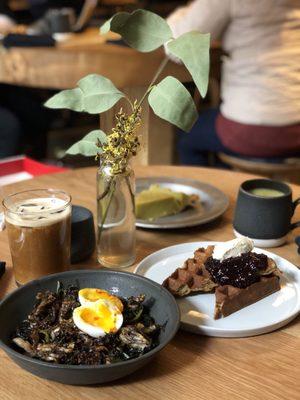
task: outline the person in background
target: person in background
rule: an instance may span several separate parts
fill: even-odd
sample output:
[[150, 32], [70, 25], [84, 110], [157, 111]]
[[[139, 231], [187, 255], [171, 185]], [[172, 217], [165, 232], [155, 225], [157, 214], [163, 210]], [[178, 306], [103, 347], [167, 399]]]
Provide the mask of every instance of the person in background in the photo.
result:
[[[0, 105], [0, 158], [7, 156], [14, 155], [18, 150], [18, 145], [21, 135], [21, 129], [18, 118], [8, 109]], [[6, 2], [0, 2], [0, 35], [4, 35], [10, 31], [15, 25], [15, 21], [11, 17], [11, 13]], [[1, 92], [2, 87], [0, 87], [0, 95], [1, 97]]]
[[0, 107], [0, 159], [6, 157], [12, 156], [18, 153], [19, 149], [19, 144], [22, 133], [21, 127], [18, 118], [11, 111], [4, 107]]
[[169, 16], [168, 21], [175, 37], [194, 29], [203, 33], [210, 32], [212, 40], [220, 40], [225, 54], [222, 67], [221, 97], [222, 102], [219, 110], [210, 110], [201, 114], [198, 121], [189, 134], [179, 136], [179, 151], [181, 162], [185, 164], [206, 164], [206, 153], [223, 151], [249, 157], [272, 158], [295, 156], [300, 154], [300, 0], [195, 0], [190, 4], [177, 10]]
[[24, 153], [27, 155], [37, 159], [42, 159], [46, 157], [47, 143], [47, 133], [53, 118], [54, 112], [43, 107], [43, 101], [38, 91], [28, 88], [2, 84], [0, 87], [0, 158], [2, 158]]

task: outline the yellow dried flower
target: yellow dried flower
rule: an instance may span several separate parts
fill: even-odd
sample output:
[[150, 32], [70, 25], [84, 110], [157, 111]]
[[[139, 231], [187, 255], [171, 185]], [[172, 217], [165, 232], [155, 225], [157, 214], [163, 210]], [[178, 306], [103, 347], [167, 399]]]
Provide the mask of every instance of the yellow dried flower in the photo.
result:
[[130, 114], [126, 114], [122, 109], [115, 115], [116, 121], [116, 125], [108, 136], [108, 139], [106, 144], [102, 146], [101, 163], [105, 166], [109, 166], [111, 169], [113, 174], [117, 174], [123, 172], [126, 168], [131, 158], [136, 155], [139, 149], [140, 145], [139, 137], [136, 133], [141, 121], [141, 108], [135, 100], [133, 107], [133, 112]]

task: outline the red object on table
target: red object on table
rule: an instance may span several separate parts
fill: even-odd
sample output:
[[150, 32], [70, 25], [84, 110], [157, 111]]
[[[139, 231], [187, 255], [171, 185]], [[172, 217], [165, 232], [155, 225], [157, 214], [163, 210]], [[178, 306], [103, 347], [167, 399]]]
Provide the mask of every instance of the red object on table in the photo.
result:
[[56, 173], [65, 171], [68, 169], [41, 163], [24, 156], [14, 157], [0, 160], [0, 183], [5, 184], [11, 183], [25, 179], [29, 179], [32, 177], [48, 174]]

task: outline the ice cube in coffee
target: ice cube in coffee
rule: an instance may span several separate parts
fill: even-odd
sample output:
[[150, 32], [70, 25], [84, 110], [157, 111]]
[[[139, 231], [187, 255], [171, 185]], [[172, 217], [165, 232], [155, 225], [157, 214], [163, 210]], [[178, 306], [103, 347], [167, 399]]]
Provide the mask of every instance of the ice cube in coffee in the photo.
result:
[[3, 201], [7, 229], [13, 264], [14, 273], [17, 284], [21, 285], [29, 281], [46, 275], [64, 271], [68, 269], [70, 264], [71, 219], [71, 199], [65, 192], [54, 190], [34, 190], [19, 193], [9, 196]]

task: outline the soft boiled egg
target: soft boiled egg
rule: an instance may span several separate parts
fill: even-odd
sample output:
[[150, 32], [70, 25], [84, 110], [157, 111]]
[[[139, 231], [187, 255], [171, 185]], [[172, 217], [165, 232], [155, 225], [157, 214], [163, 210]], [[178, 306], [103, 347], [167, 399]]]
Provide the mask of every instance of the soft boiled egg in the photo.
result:
[[107, 333], [114, 333], [118, 331], [121, 327], [123, 323], [123, 318], [122, 313], [118, 307], [110, 300], [99, 299], [91, 304], [78, 307], [74, 309], [73, 314], [73, 320], [75, 325], [83, 332], [94, 338], [104, 337]]
[[109, 302], [115, 305], [120, 311], [121, 312], [123, 312], [123, 305], [121, 300], [117, 297], [112, 295], [108, 292], [104, 290], [96, 288], [84, 288], [79, 291], [78, 295], [80, 304], [83, 306], [88, 306], [93, 304], [99, 300], [109, 300]]

